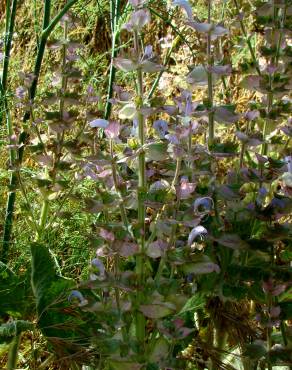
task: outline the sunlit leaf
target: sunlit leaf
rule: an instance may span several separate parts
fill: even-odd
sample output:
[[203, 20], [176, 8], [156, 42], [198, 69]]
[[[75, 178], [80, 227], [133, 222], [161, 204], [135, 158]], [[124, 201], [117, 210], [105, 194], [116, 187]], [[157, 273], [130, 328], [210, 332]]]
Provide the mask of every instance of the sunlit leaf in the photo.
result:
[[194, 67], [191, 72], [187, 75], [187, 82], [194, 85], [201, 86], [206, 86], [208, 83], [208, 75], [205, 67], [201, 65]]
[[137, 110], [134, 104], [130, 103], [128, 104], [127, 104], [120, 110], [119, 114], [119, 118], [122, 119], [130, 119], [130, 120], [134, 119], [137, 113]]

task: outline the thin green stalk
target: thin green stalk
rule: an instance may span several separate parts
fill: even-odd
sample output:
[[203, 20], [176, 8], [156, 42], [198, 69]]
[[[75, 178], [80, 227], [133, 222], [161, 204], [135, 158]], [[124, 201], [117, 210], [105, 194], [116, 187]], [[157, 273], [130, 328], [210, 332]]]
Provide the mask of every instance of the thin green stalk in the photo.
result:
[[121, 202], [119, 206], [120, 210], [121, 216], [122, 221], [126, 229], [130, 234], [132, 236], [133, 236], [129, 228], [129, 223], [125, 206], [124, 204], [122, 195], [120, 189], [116, 164], [114, 156], [113, 144], [113, 140], [110, 140], [110, 152], [112, 160], [112, 170], [113, 180], [116, 192], [120, 195], [121, 199]]
[[63, 9], [57, 14], [45, 28], [43, 28], [42, 35], [42, 37], [48, 38], [51, 33], [64, 15], [68, 12], [73, 5], [79, 1], [80, 0], [70, 0], [65, 4]]
[[21, 334], [19, 334], [15, 336], [12, 341], [9, 348], [8, 359], [7, 366], [7, 370], [15, 370], [17, 367], [18, 353], [21, 340]]
[[[68, 79], [66, 75], [66, 68], [67, 60], [66, 62], [67, 48], [67, 43], [65, 42], [62, 49], [62, 92], [63, 95], [61, 96], [59, 106], [60, 118], [62, 121], [64, 114], [65, 104], [64, 95], [67, 89]], [[41, 238], [46, 226], [48, 218], [50, 205], [49, 201], [46, 196], [43, 201], [42, 207], [39, 224], [39, 229], [38, 238]], [[61, 134], [57, 134], [58, 147], [54, 162], [52, 173], [51, 175], [52, 179], [52, 184], [54, 185], [56, 179], [57, 173], [57, 168], [62, 156], [62, 147], [64, 139], [64, 132]], [[68, 24], [65, 20], [64, 29], [64, 40], [67, 41], [68, 35]], [[49, 13], [47, 16], [46, 24], [49, 23]]]
[[117, 56], [118, 49], [116, 48], [116, 44], [119, 38], [118, 24], [120, 16], [120, 12], [121, 4], [120, 0], [111, 0], [110, 4], [111, 8], [111, 14], [112, 20], [111, 24], [112, 32], [112, 43], [111, 60], [111, 64], [110, 68], [108, 88], [107, 99], [105, 110], [104, 119], [108, 120], [111, 114], [112, 103], [110, 101], [113, 95], [113, 87], [116, 73], [116, 69], [113, 63], [114, 58]]
[[[44, 34], [44, 32], [43, 32], [40, 40], [40, 44], [38, 49], [38, 53], [36, 59], [34, 70], [34, 78], [31, 85], [29, 92], [29, 97], [31, 101], [33, 101], [35, 97], [38, 81], [45, 50], [47, 39], [49, 35], [50, 34]], [[42, 30], [45, 30], [48, 26], [50, 21], [51, 5], [51, 0], [46, 0], [45, 2], [44, 9], [44, 13]], [[26, 112], [25, 116], [24, 117], [24, 121], [27, 121], [29, 118], [29, 112]]]
[[[140, 110], [143, 104], [143, 75], [140, 67], [137, 71], [137, 102], [136, 107], [138, 111], [137, 117], [138, 123], [138, 131], [139, 143], [141, 150], [138, 157], [139, 167], [138, 194], [138, 219], [140, 230], [140, 252], [136, 259], [136, 268], [138, 279], [139, 290], [137, 296], [139, 306], [143, 301], [143, 293], [141, 289], [144, 281], [144, 266], [145, 244], [145, 211], [144, 196], [146, 189], [146, 173], [145, 152], [143, 149], [145, 142], [145, 126], [144, 118]], [[145, 325], [146, 321], [144, 315], [137, 311], [136, 318], [136, 336], [141, 345], [141, 352], [144, 353], [145, 331]], [[140, 54], [140, 49], [138, 32], [134, 31], [134, 48], [138, 57]]]
[[240, 154], [240, 162], [239, 167], [242, 168], [243, 168], [243, 164], [245, 151], [246, 147], [245, 143], [242, 143]]
[[[176, 186], [178, 182], [181, 169], [182, 157], [178, 157], [176, 163], [176, 168], [174, 177], [171, 186], [171, 190], [175, 189], [175, 185]], [[154, 281], [158, 284], [162, 274], [165, 264], [166, 260], [165, 256], [162, 256], [160, 260], [160, 261], [156, 275]], [[172, 247], [174, 243], [175, 239], [175, 234], [177, 226], [178, 225], [173, 225], [172, 230], [172, 231], [169, 243], [169, 247]], [[151, 242], [153, 241], [156, 235], [157, 231], [156, 223], [158, 218], [156, 218], [155, 225], [154, 229], [150, 237], [152, 239]], [[175, 206], [173, 214], [173, 219], [176, 219], [176, 214], [179, 207], [179, 199], [178, 199]], [[162, 211], [159, 215], [159, 218], [162, 214]], [[150, 244], [149, 241], [148, 239], [148, 244]]]
[[14, 31], [16, 12], [17, 8], [18, 0], [13, 0], [11, 8], [11, 12], [7, 9], [6, 27], [8, 26], [8, 30], [5, 39], [5, 49], [3, 65], [2, 80], [2, 87], [4, 95], [6, 93], [7, 85], [8, 72], [10, 59], [10, 55], [12, 43], [12, 39]]
[[38, 231], [39, 236], [41, 236], [45, 228], [46, 222], [47, 222], [47, 218], [49, 213], [49, 203], [48, 199], [45, 199], [43, 202], [42, 207], [39, 224], [39, 233]]
[[[6, 124], [10, 145], [14, 144], [11, 139], [14, 132], [10, 113], [6, 96], [7, 84], [12, 38], [14, 30], [15, 20], [17, 5], [17, 0], [13, 0], [12, 9], [10, 9], [10, 1], [7, 1], [6, 6], [6, 27], [5, 50], [3, 69], [1, 84], [1, 93], [6, 120]], [[16, 164], [16, 151], [12, 146], [9, 150], [9, 161], [11, 170], [13, 171], [10, 176], [10, 190], [8, 194], [4, 224], [3, 243], [1, 253], [1, 258], [2, 262], [7, 263], [10, 244], [10, 236], [12, 232], [13, 220], [13, 212], [16, 195], [16, 187], [14, 183], [14, 179], [16, 175], [14, 167]], [[1, 120], [0, 125], [2, 122], [2, 113], [1, 116]]]
[[[208, 79], [208, 111], [209, 109], [208, 117], [209, 131], [208, 144], [210, 148], [214, 143], [215, 134], [214, 131], [215, 130], [214, 126], [213, 97], [213, 78], [212, 73], [210, 70], [211, 65], [212, 67], [213, 62], [211, 52], [211, 33], [208, 33], [207, 40], [207, 57], [208, 69], [207, 73]], [[208, 0], [208, 23], [211, 23], [211, 14], [212, 0]]]
[[286, 3], [284, 6], [283, 14], [281, 22], [281, 27], [279, 31], [279, 38], [278, 40], [276, 53], [275, 60], [275, 64], [278, 65], [280, 53], [282, 40], [283, 38], [284, 33], [283, 30], [284, 29], [287, 12], [287, 8], [288, 6]]
[[11, 11], [11, 0], [6, 0], [6, 6], [5, 4], [6, 12], [6, 18], [5, 31], [6, 35], [7, 35], [9, 31], [8, 32], [9, 28], [9, 23]]

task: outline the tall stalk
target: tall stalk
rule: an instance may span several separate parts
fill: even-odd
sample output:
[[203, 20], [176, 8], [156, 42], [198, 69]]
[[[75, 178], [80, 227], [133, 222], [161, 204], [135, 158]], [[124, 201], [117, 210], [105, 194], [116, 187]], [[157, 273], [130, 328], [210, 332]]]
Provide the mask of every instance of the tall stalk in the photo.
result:
[[[62, 79], [61, 83], [62, 93], [60, 99], [59, 106], [60, 120], [63, 120], [65, 109], [65, 104], [64, 95], [67, 90], [68, 80], [66, 73], [66, 65], [67, 63], [66, 58], [67, 52], [68, 30], [68, 23], [69, 22], [65, 21], [64, 28], [64, 44], [62, 48], [62, 64], [61, 68], [62, 72]], [[61, 152], [64, 139], [64, 133], [57, 133], [57, 139], [58, 145], [54, 160], [52, 172], [51, 176], [52, 180], [52, 185], [54, 186], [57, 174], [57, 168], [61, 158], [62, 154]], [[46, 195], [44, 196], [41, 213], [39, 223], [39, 232], [37, 238], [40, 239], [46, 226], [49, 213], [50, 204], [48, 199]]]
[[10, 345], [9, 349], [7, 366], [7, 370], [15, 370], [17, 367], [18, 353], [21, 340], [21, 334], [17, 334], [13, 339]]
[[[138, 160], [139, 162], [139, 171], [138, 194], [138, 219], [140, 231], [140, 252], [136, 260], [136, 271], [138, 276], [139, 290], [137, 296], [138, 300], [138, 304], [141, 304], [143, 300], [143, 292], [141, 291], [144, 279], [144, 263], [143, 258], [145, 251], [145, 213], [144, 196], [146, 189], [146, 174], [145, 153], [143, 149], [145, 142], [145, 125], [144, 118], [140, 110], [143, 105], [143, 74], [141, 68], [138, 68], [137, 73], [137, 97], [136, 104], [137, 112], [139, 145], [141, 149]], [[143, 314], [137, 311], [136, 322], [136, 333], [138, 341], [144, 346], [145, 336], [145, 319]], [[136, 55], [139, 57], [141, 53], [139, 41], [139, 36], [137, 30], [134, 33], [134, 47]]]
[[[36, 94], [38, 81], [40, 73], [47, 41], [49, 36], [60, 20], [66, 13], [78, 0], [70, 0], [58, 14], [50, 22], [51, 4], [51, 0], [45, 0], [44, 9], [44, 13], [41, 38], [36, 58], [34, 70], [34, 79], [29, 91], [29, 95], [30, 103], [33, 103]], [[12, 229], [16, 195], [15, 190], [18, 185], [18, 173], [12, 172], [9, 185], [10, 192], [8, 194], [4, 227], [2, 247], [0, 259], [5, 263], [8, 258], [9, 246], [11, 242]], [[16, 154], [18, 167], [21, 165], [24, 153], [25, 144], [28, 138], [28, 134], [24, 129], [19, 136], [19, 144], [20, 146]], [[23, 122], [26, 123], [30, 117], [30, 111], [27, 111], [24, 115]]]
[[[8, 72], [10, 60], [10, 55], [12, 43], [12, 39], [14, 31], [16, 13], [18, 2], [18, 0], [13, 0], [11, 7], [11, 12], [9, 7], [7, 8], [6, 21], [6, 26], [5, 45], [5, 49], [3, 65], [2, 80], [1, 80], [3, 92], [5, 95], [7, 87]], [[10, 2], [7, 3], [10, 5]]]
[[110, 69], [108, 86], [107, 99], [105, 110], [104, 118], [109, 119], [111, 112], [112, 105], [110, 101], [113, 95], [113, 88], [116, 72], [116, 68], [113, 63], [114, 58], [117, 56], [117, 50], [116, 46], [119, 36], [119, 32], [118, 25], [120, 16], [121, 6], [121, 0], [111, 0], [110, 2], [111, 22], [112, 40], [111, 63]]
[[[5, 48], [2, 77], [1, 82], [1, 90], [2, 102], [5, 114], [7, 131], [10, 144], [12, 144], [11, 139], [14, 132], [6, 94], [7, 92], [7, 86], [9, 67], [12, 38], [14, 31], [15, 20], [17, 7], [17, 0], [13, 0], [12, 5], [7, 0], [6, 7], [6, 27]], [[15, 173], [13, 171], [10, 176], [10, 184], [12, 185], [8, 194], [4, 227], [2, 252], [1, 257], [2, 262], [6, 263], [8, 254], [13, 222], [13, 210], [16, 196], [13, 178], [15, 177]], [[13, 168], [16, 164], [16, 160], [17, 154], [12, 145], [9, 150], [9, 161], [12, 172]], [[2, 113], [1, 115], [1, 124], [2, 122]]]
[[[208, 80], [208, 108], [209, 112], [208, 115], [209, 133], [208, 142], [209, 148], [214, 142], [215, 135], [214, 130], [215, 132], [214, 123], [213, 100], [213, 79], [212, 72], [210, 69], [213, 63], [213, 60], [211, 52], [211, 32], [209, 32], [207, 38], [207, 64], [208, 68], [207, 72]], [[212, 0], [208, 0], [208, 22], [210, 25], [211, 21], [211, 14]]]

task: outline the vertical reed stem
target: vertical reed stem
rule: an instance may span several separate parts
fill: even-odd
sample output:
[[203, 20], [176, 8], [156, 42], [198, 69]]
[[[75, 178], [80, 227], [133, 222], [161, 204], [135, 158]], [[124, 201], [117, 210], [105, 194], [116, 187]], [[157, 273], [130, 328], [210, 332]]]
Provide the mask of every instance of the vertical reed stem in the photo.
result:
[[107, 120], [109, 119], [111, 112], [112, 105], [110, 101], [113, 95], [113, 86], [115, 78], [116, 73], [116, 69], [113, 63], [114, 58], [118, 55], [117, 54], [116, 44], [119, 36], [118, 23], [120, 15], [120, 9], [121, 7], [120, 0], [111, 0], [110, 4], [112, 21], [111, 23], [112, 39], [112, 40], [111, 63], [109, 77], [107, 100], [105, 110], [104, 118]]

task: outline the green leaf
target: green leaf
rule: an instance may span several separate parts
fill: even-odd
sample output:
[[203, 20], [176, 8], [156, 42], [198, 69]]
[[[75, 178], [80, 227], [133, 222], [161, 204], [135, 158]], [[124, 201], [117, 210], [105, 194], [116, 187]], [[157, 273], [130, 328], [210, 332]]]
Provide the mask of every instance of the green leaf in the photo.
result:
[[130, 120], [134, 119], [137, 113], [137, 110], [134, 104], [130, 103], [131, 104], [127, 104], [120, 110], [119, 114], [119, 118], [122, 119], [130, 119]]
[[0, 292], [1, 296], [0, 305], [0, 315], [9, 313], [14, 315], [14, 316], [20, 313], [23, 313], [27, 304], [25, 297], [26, 291], [26, 284], [25, 277], [21, 278], [16, 275], [8, 266], [1, 262], [0, 263]]
[[150, 362], [157, 363], [162, 362], [166, 360], [169, 352], [169, 344], [167, 340], [163, 337], [161, 337], [155, 342], [154, 347], [149, 356], [148, 359]]
[[175, 308], [175, 306], [171, 304], [160, 303], [160, 304], [141, 305], [139, 309], [145, 316], [149, 318], [156, 319], [162, 318], [169, 315], [174, 312]]
[[178, 314], [178, 315], [182, 314], [186, 312], [190, 312], [190, 311], [194, 312], [199, 309], [204, 308], [206, 301], [205, 297], [204, 297], [200, 294], [196, 294], [190, 298], [185, 304], [184, 306]]
[[45, 246], [39, 243], [35, 243], [31, 245], [32, 261], [32, 285], [34, 294], [36, 298], [36, 307], [39, 320], [38, 324], [44, 335], [48, 337], [56, 337], [65, 338], [74, 335], [74, 330], [66, 331], [66, 322], [71, 322], [72, 327], [72, 317], [64, 312], [64, 309], [69, 306], [68, 298], [70, 290], [74, 285], [73, 281], [63, 278], [61, 275], [57, 261], [50, 250]]
[[184, 272], [187, 274], [194, 274], [198, 275], [203, 274], [208, 274], [214, 272], [219, 273], [220, 271], [220, 267], [216, 264], [212, 262], [208, 256], [204, 255], [203, 256], [199, 256], [193, 263], [186, 263], [183, 267]]
[[146, 156], [147, 160], [158, 161], [162, 161], [167, 159], [168, 157], [167, 149], [168, 145], [166, 142], [156, 142], [148, 145], [147, 146]]

